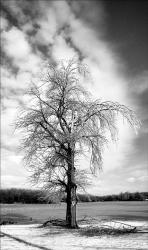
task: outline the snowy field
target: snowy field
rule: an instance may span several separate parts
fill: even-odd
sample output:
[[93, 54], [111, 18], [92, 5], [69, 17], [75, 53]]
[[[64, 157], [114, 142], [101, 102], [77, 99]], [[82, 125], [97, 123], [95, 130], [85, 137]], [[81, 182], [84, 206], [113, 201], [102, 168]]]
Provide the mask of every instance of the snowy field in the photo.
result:
[[[1, 226], [1, 231], [9, 235], [1, 237], [1, 250], [33, 250], [37, 249], [50, 250], [87, 250], [108, 249], [112, 250], [119, 249], [124, 249], [128, 250], [132, 249], [137, 250], [143, 249], [148, 250], [148, 233], [133, 233], [121, 235], [114, 235], [94, 236], [90, 237], [81, 235], [77, 230], [69, 230], [64, 228], [60, 228], [51, 226], [52, 227], [41, 228], [36, 223], [31, 225], [9, 225]], [[136, 226], [139, 228], [148, 229], [148, 222], [138, 221], [126, 221], [126, 223]]]
[[[42, 228], [38, 226], [49, 219], [55, 218], [64, 219], [65, 217], [66, 206], [64, 203], [60, 205], [44, 204], [1, 204], [1, 214], [7, 217], [16, 218], [18, 219], [17, 224], [1, 226], [1, 231], [7, 235], [1, 237], [1, 250], [52, 250], [96, 250], [100, 249], [117, 250], [115, 249], [129, 250], [133, 249], [135, 250], [148, 249], [148, 233], [135, 233], [120, 235], [105, 235], [97, 236], [95, 233], [93, 236], [80, 233], [80, 230], [71, 230], [51, 226]], [[148, 231], [148, 219], [147, 215], [148, 207], [148, 202], [134, 201], [136, 202], [113, 202], [79, 203], [77, 207], [77, 218], [80, 220], [86, 217], [94, 217], [94, 223], [99, 223], [104, 220], [110, 221], [111, 220], [122, 221], [143, 230]], [[31, 223], [29, 226], [27, 218], [31, 218]], [[20, 223], [24, 221], [22, 216], [25, 216], [26, 223]], [[87, 226], [82, 223], [81, 227]]]

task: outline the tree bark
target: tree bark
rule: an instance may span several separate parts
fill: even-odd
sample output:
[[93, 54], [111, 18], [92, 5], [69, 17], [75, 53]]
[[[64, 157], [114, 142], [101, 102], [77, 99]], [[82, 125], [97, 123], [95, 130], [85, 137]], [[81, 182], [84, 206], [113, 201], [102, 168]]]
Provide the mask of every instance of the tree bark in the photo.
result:
[[76, 189], [77, 187], [75, 181], [75, 176], [74, 159], [74, 154], [70, 148], [69, 153], [69, 159], [67, 175], [68, 179], [67, 192], [67, 204], [66, 219], [67, 225], [71, 228], [77, 228], [76, 213], [76, 206], [77, 202], [76, 195]]

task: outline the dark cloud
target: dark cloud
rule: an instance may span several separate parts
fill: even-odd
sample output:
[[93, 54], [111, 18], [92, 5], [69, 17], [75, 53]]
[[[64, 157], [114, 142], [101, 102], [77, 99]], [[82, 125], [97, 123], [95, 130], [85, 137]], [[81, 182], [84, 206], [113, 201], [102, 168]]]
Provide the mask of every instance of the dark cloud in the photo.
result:
[[38, 18], [39, 14], [38, 7], [38, 0], [30, 0], [32, 1], [27, 0], [23, 1], [25, 0], [3, 0], [2, 3], [2, 9], [6, 15], [7, 19], [13, 24], [11, 25], [15, 25], [20, 28], [21, 28], [22, 25], [28, 22], [33, 22], [34, 19]]
[[106, 15], [102, 2], [97, 0], [89, 1], [91, 0], [79, 1], [76, 0], [72, 1], [68, 1], [71, 8], [76, 17], [82, 20], [89, 26], [97, 31], [98, 29], [100, 34], [100, 29], [104, 34], [105, 22], [105, 17]]
[[[148, 160], [148, 133], [144, 133], [144, 132], [140, 134], [138, 134], [140, 135], [136, 137], [134, 141], [134, 143], [136, 147], [135, 151], [139, 151], [140, 152], [136, 152], [136, 154], [138, 153], [139, 156], [144, 155], [145, 155], [145, 156], [147, 159]], [[145, 150], [146, 148], [147, 150]]]
[[[136, 89], [136, 86], [133, 86], [133, 91], [130, 92], [130, 99], [134, 101], [138, 117], [140, 118], [141, 122], [141, 126], [139, 130], [138, 134], [133, 140], [133, 151], [131, 154], [131, 158], [130, 162], [132, 163], [133, 161], [133, 166], [137, 164], [141, 165], [145, 163], [148, 168], [148, 88], [144, 88], [141, 92], [138, 87]], [[142, 83], [140, 82], [138, 83], [142, 85]]]
[[140, 119], [142, 119], [143, 122], [147, 124], [147, 128], [148, 126], [147, 120], [148, 118], [148, 73], [144, 72], [142, 75], [133, 80], [131, 84], [129, 84], [129, 89], [130, 89], [129, 93], [129, 97], [135, 104], [137, 108], [137, 112], [139, 113]]
[[148, 53], [148, 31], [147, 27], [148, 23], [148, 1], [143, 0], [143, 1], [138, 0], [132, 1], [133, 0], [125, 1], [121, 0], [117, 1], [107, 0], [109, 1], [102, 1], [107, 14], [106, 21], [106, 32], [105, 36], [107, 40], [111, 41], [114, 45], [120, 56], [124, 61], [126, 65], [126, 72], [131, 76], [135, 76], [135, 74], [141, 74], [141, 71], [148, 70], [148, 61], [146, 56]]
[[67, 37], [69, 36], [65, 37], [65, 40], [68, 46], [74, 49], [75, 52], [77, 52], [79, 60], [81, 61], [87, 56], [76, 46], [71, 38], [72, 37]]
[[[40, 44], [37, 44], [36, 46], [37, 50], [38, 50], [42, 53], [45, 58], [47, 58], [47, 57], [49, 54], [49, 46], [44, 45]], [[51, 45], [51, 47], [52, 47], [52, 46]]]
[[133, 140], [133, 150], [130, 154], [130, 155], [127, 160], [127, 166], [131, 167], [131, 172], [132, 170], [134, 171], [138, 170], [141, 171], [141, 170], [145, 171], [146, 174], [148, 170], [148, 149], [147, 151], [148, 145], [148, 134], [146, 133], [140, 133], [138, 137], [137, 135], [137, 138]]
[[10, 25], [15, 26], [19, 28], [20, 26], [20, 24], [16, 16], [12, 14], [10, 9], [6, 7], [8, 6], [5, 5], [6, 2], [2, 1], [4, 2], [1, 2], [1, 15], [7, 19], [9, 21]]
[[0, 61], [1, 66], [3, 66], [7, 68], [7, 70], [8, 68], [10, 72], [11, 70], [12, 75], [17, 75], [17, 74], [19, 71], [19, 66], [18, 68], [15, 64], [14, 66], [13, 59], [9, 57], [8, 57], [4, 51], [2, 49], [1, 54], [1, 63]]
[[148, 109], [148, 88], [146, 89], [139, 95], [140, 103], [142, 106], [143, 108], [144, 106], [147, 111]]

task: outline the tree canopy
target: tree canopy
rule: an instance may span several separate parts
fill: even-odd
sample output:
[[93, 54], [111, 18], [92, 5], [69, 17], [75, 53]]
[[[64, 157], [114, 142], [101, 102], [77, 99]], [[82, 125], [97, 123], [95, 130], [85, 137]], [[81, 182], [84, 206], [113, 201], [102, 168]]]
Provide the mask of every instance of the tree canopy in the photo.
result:
[[25, 159], [30, 168], [33, 172], [32, 176], [34, 181], [43, 183], [44, 188], [57, 195], [62, 192], [67, 190], [68, 186], [73, 184], [82, 186], [86, 183], [85, 173], [76, 167], [76, 161], [84, 154], [86, 147], [91, 154], [90, 167], [93, 174], [97, 168], [101, 168], [102, 162], [102, 155], [104, 147], [108, 141], [107, 133], [109, 132], [112, 140], [116, 139], [117, 130], [116, 119], [120, 114], [125, 119], [135, 128], [139, 127], [139, 122], [132, 110], [127, 107], [116, 102], [106, 101], [102, 103], [100, 99], [94, 100], [90, 93], [85, 90], [81, 83], [82, 74], [85, 77], [87, 70], [85, 66], [75, 60], [71, 60], [66, 63], [64, 62], [56, 66], [48, 65], [40, 82], [40, 85], [33, 84], [28, 93], [32, 98], [29, 107], [21, 112], [16, 123], [17, 128], [26, 130], [22, 143], [22, 147], [25, 151]]

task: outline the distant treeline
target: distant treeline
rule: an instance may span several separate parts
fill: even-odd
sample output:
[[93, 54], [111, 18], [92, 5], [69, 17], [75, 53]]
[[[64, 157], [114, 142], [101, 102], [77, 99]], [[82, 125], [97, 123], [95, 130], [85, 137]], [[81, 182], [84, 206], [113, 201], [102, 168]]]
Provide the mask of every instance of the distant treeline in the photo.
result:
[[19, 203], [28, 203], [26, 204], [33, 203], [46, 203], [46, 201], [43, 201], [41, 197], [42, 197], [42, 195], [41, 191], [37, 190], [21, 189], [12, 188], [10, 189], [1, 189], [0, 192], [0, 203]]
[[123, 192], [125, 193], [122, 193], [114, 195], [110, 195], [98, 196], [90, 195], [88, 196], [81, 194], [78, 195], [78, 200], [80, 200], [82, 202], [96, 202], [103, 201], [101, 202], [110, 201], [143, 201], [147, 199], [148, 199], [148, 192], [137, 192], [133, 193], [127, 192]]
[[[18, 189], [13, 188], [11, 189], [1, 189], [0, 192], [0, 203], [23, 203], [30, 204], [37, 203], [35, 204], [43, 203], [53, 203], [53, 201], [48, 198], [48, 202], [44, 199], [44, 194], [42, 191], [38, 190]], [[110, 195], [98, 196], [82, 194], [78, 194], [77, 197], [79, 202], [86, 202], [111, 201], [143, 201], [147, 199], [148, 199], [148, 192], [138, 192], [132, 193], [128, 192], [124, 192], [116, 195]], [[63, 198], [62, 201], [65, 202], [67, 198]]]

